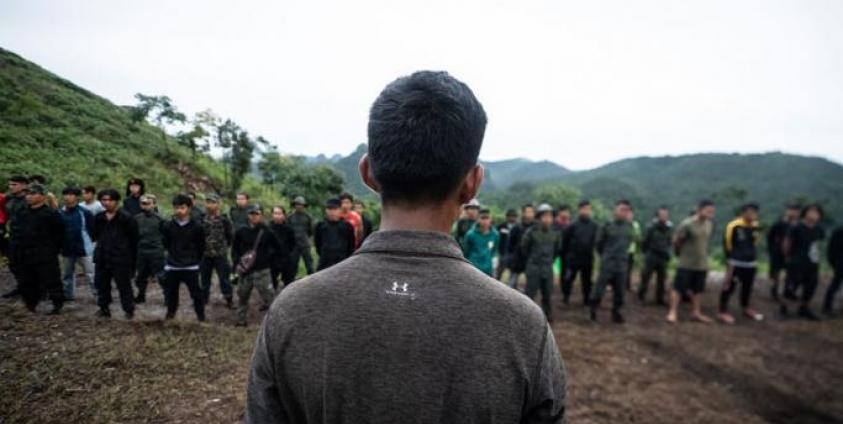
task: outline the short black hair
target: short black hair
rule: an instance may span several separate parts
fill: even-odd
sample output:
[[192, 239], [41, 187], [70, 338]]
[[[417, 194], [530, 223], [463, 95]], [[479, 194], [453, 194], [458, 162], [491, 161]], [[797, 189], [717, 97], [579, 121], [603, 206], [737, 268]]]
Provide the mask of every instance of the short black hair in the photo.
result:
[[581, 209], [586, 206], [590, 206], [591, 204], [590, 200], [586, 199], [582, 199], [578, 204], [577, 208], [580, 209]]
[[631, 208], [632, 206], [629, 200], [625, 199], [620, 199], [615, 202], [615, 206], [623, 205], [627, 206]]
[[20, 175], [14, 175], [10, 177], [9, 177], [8, 181], [18, 183], [28, 184], [30, 181], [28, 177]]
[[531, 203], [526, 203], [528, 204], [524, 204], [521, 209], [522, 211], [522, 212], [529, 208], [530, 209], [535, 209], [534, 205]]
[[742, 205], [741, 205], [740, 209], [741, 213], [745, 212], [750, 209], [752, 209], [756, 211], [756, 212], [760, 210], [760, 205], [756, 202], [748, 202]]
[[91, 185], [89, 185], [82, 188], [83, 193], [84, 192], [91, 193], [96, 193], [96, 189], [95, 186]]
[[28, 179], [30, 183], [35, 183], [46, 184], [46, 179], [43, 175], [39, 175], [35, 174], [37, 175], [31, 175]]
[[820, 204], [816, 203], [812, 203], [803, 207], [800, 214], [801, 217], [804, 218], [810, 210], [814, 210], [818, 212], [821, 218], [825, 216], [823, 207]]
[[368, 153], [373, 176], [380, 186], [382, 201], [389, 202], [394, 200], [415, 202], [427, 200], [438, 201], [443, 200], [455, 191], [464, 177], [477, 163], [485, 132], [487, 118], [483, 108], [468, 86], [445, 72], [420, 71], [393, 81], [380, 94], [370, 109], [368, 128]]
[[558, 212], [569, 211], [570, 211], [570, 206], [567, 204], [561, 204], [558, 208]]
[[698, 202], [697, 209], [702, 209], [706, 207], [713, 206], [715, 205], [713, 201], [708, 199], [703, 199]]
[[479, 210], [479, 215], [482, 216], [486, 216], [491, 215], [491, 213], [490, 209], [486, 208], [483, 208]]
[[518, 214], [516, 210], [514, 209], [508, 209], [506, 212], [506, 216], [509, 217], [514, 216], [518, 216]]
[[172, 206], [181, 206], [183, 205], [188, 207], [192, 207], [193, 203], [192, 199], [186, 194], [181, 193], [174, 196], [172, 200]]
[[82, 190], [77, 187], [65, 187], [62, 191], [62, 195], [66, 195], [70, 194], [78, 196], [81, 196], [81, 191]]
[[354, 197], [350, 193], [344, 192], [338, 196], [338, 199], [341, 201], [348, 199], [347, 200], [354, 202]]
[[107, 188], [102, 190], [98, 193], [97, 198], [98, 200], [102, 200], [103, 197], [107, 196], [112, 200], [116, 201], [120, 201], [121, 197], [119, 192], [116, 190], [112, 188]]

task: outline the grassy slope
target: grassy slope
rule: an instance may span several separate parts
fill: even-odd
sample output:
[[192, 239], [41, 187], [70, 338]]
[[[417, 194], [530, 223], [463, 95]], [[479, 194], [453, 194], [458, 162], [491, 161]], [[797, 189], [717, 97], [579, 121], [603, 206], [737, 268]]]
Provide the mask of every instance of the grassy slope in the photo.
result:
[[[133, 125], [126, 110], [49, 72], [11, 52], [0, 49], [0, 158], [0, 176], [15, 174], [42, 174], [48, 178], [49, 188], [57, 193], [67, 184], [107, 186], [123, 189], [128, 178], [135, 176], [144, 178], [151, 192], [167, 196], [186, 190], [201, 192], [222, 190], [225, 172], [221, 164], [206, 156], [192, 157], [188, 150], [175, 144], [172, 138], [164, 138], [158, 129], [148, 124]], [[244, 184], [245, 188], [273, 201], [280, 200], [279, 196], [263, 191], [254, 179], [249, 178]]]

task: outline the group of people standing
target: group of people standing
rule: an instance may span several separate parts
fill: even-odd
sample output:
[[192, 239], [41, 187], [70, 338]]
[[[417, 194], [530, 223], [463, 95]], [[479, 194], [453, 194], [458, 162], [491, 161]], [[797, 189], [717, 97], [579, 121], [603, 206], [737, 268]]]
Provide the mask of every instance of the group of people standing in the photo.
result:
[[[634, 209], [629, 201], [622, 199], [615, 203], [612, 219], [602, 225], [594, 222], [591, 203], [585, 199], [576, 206], [576, 217], [572, 219], [570, 206], [563, 205], [556, 209], [547, 204], [522, 206], [520, 220], [517, 210], [507, 210], [505, 222], [493, 227], [490, 210], [481, 207], [476, 200], [464, 205], [463, 215], [455, 225], [454, 234], [467, 258], [481, 271], [517, 289], [520, 274], [526, 274], [525, 294], [532, 299], [541, 291], [541, 304], [548, 321], [552, 321], [551, 293], [554, 285], [554, 264], [558, 260], [561, 265], [560, 285], [563, 305], [569, 305], [575, 282], [579, 276], [583, 305], [588, 308], [590, 319], [597, 322], [600, 303], [609, 286], [613, 295], [611, 312], [613, 322], [622, 323], [625, 292], [632, 291], [632, 274], [638, 251], [643, 253], [640, 281], [635, 293], [643, 305], [648, 297], [651, 281], [655, 275], [655, 304], [669, 308], [666, 320], [671, 323], [678, 323], [678, 309], [683, 300], [691, 302], [691, 319], [706, 323], [715, 320], [702, 312], [702, 299], [709, 271], [710, 242], [713, 232], [714, 202], [701, 200], [693, 212], [674, 227], [667, 206], [659, 207], [643, 230], [634, 218]], [[825, 233], [821, 225], [823, 210], [817, 203], [805, 206], [789, 204], [781, 219], [769, 228], [766, 239], [770, 266], [771, 296], [779, 305], [779, 314], [787, 317], [794, 309], [799, 317], [811, 320], [820, 319], [809, 307], [819, 282], [820, 245]], [[742, 316], [755, 321], [763, 320], [765, 316], [752, 307], [751, 300], [757, 272], [762, 228], [759, 222], [759, 204], [750, 202], [741, 206], [737, 215], [725, 227], [722, 243], [727, 269], [722, 283], [716, 319], [728, 325], [736, 321], [729, 308], [732, 295], [738, 290]], [[833, 232], [827, 247], [827, 257], [834, 270], [834, 275], [823, 302], [823, 312], [832, 316], [834, 299], [843, 279], [843, 226]], [[678, 258], [672, 288], [667, 296], [668, 271], [673, 255]], [[599, 264], [596, 282], [592, 281], [595, 262]], [[781, 285], [783, 270], [787, 276]]]
[[178, 310], [180, 285], [187, 285], [198, 321], [206, 320], [205, 307], [209, 303], [214, 273], [226, 305], [235, 309], [233, 285], [237, 285], [237, 324], [245, 326], [251, 292], [257, 289], [266, 310], [278, 291], [295, 280], [299, 262], [303, 260], [306, 274], [314, 273], [311, 238], [318, 254], [317, 270], [325, 269], [349, 257], [372, 230], [371, 221], [363, 213], [365, 205], [346, 193], [325, 203], [325, 219], [317, 224], [308, 213], [306, 200], [300, 196], [292, 201], [293, 211], [289, 214], [284, 206], [273, 206], [266, 218], [262, 206], [251, 202], [248, 193], [239, 193], [227, 214], [223, 213], [223, 199], [216, 193], [208, 193], [200, 205], [194, 193], [181, 193], [172, 197], [172, 218], [160, 216], [157, 197], [147, 192], [144, 181], [138, 178], [128, 179], [124, 196], [113, 188], [98, 191], [93, 187], [65, 187], [61, 193], [61, 203], [46, 187], [44, 178], [15, 175], [8, 179], [9, 194], [0, 193], [0, 246], [17, 284], [15, 289], [2, 296], [7, 298], [21, 297], [28, 309], [34, 312], [41, 299], [48, 297], [54, 306], [49, 314], [59, 314], [65, 302], [75, 300], [76, 270], [80, 265], [98, 306], [97, 317], [111, 318], [112, 284], [116, 287], [125, 318], [133, 319], [136, 305], [145, 303], [149, 279], [162, 284], [167, 319], [173, 318]]

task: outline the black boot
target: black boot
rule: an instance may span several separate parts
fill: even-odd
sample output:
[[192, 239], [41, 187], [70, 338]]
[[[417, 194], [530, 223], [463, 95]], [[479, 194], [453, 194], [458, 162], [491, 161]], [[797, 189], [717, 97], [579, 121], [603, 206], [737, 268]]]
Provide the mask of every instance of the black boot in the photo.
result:
[[3, 294], [2, 297], [3, 298], [7, 299], [16, 297], [20, 295], [20, 291], [17, 287]]
[[625, 321], [623, 317], [619, 311], [613, 311], [612, 314], [612, 319], [614, 323], [619, 324], [623, 324]]
[[807, 306], [804, 305], [799, 308], [798, 312], [798, 316], [807, 320], [812, 321], [818, 321], [821, 319], [813, 313]]
[[111, 314], [109, 309], [107, 308], [101, 308], [97, 311], [96, 315], [97, 317], [106, 319], [111, 318]]
[[597, 308], [593, 306], [590, 309], [590, 320], [593, 322], [597, 322]]
[[146, 298], [145, 297], [145, 293], [140, 292], [134, 299], [134, 303], [138, 304], [142, 304], [145, 303]]
[[233, 296], [226, 296], [225, 299], [226, 303], [226, 307], [229, 309], [233, 309], [234, 308], [233, 301]]

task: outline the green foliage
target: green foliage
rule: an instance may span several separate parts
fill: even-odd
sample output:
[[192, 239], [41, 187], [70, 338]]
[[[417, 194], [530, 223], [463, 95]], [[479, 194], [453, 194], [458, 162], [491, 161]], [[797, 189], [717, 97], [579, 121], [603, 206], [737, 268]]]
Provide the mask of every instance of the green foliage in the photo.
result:
[[[8, 51], [0, 49], [0, 159], [0, 176], [41, 174], [47, 177], [49, 189], [57, 193], [66, 185], [93, 185], [98, 188], [113, 187], [121, 191], [129, 177], [140, 177], [145, 180], [149, 191], [159, 196], [165, 209], [168, 197], [182, 191], [224, 193], [225, 170], [222, 165], [205, 154], [195, 154], [160, 129], [146, 123], [135, 108], [118, 106], [46, 71]], [[245, 176], [242, 186], [267, 203], [281, 203], [282, 195], [263, 188], [253, 177]], [[159, 121], [166, 124], [172, 113], [164, 113]], [[170, 111], [175, 110], [170, 102]]]
[[324, 165], [307, 165], [302, 157], [296, 156], [282, 155], [275, 151], [271, 151], [263, 154], [257, 165], [258, 173], [263, 183], [271, 187], [289, 199], [299, 196], [304, 196], [311, 208], [321, 216], [321, 206], [328, 198], [336, 196], [343, 191], [343, 180], [340, 174], [330, 166]]

